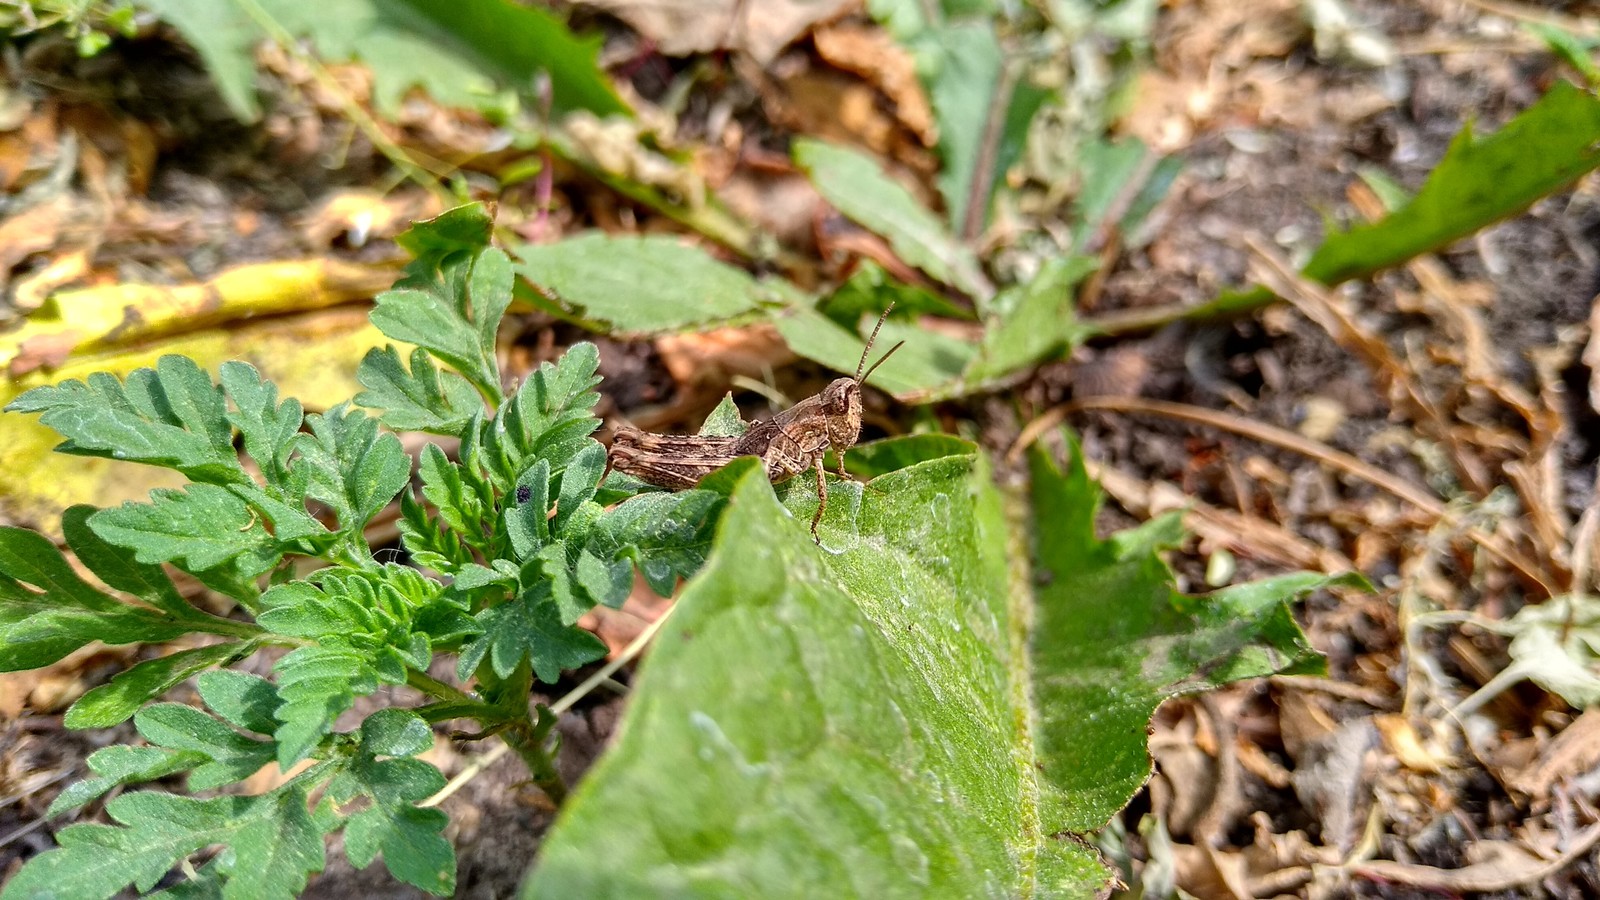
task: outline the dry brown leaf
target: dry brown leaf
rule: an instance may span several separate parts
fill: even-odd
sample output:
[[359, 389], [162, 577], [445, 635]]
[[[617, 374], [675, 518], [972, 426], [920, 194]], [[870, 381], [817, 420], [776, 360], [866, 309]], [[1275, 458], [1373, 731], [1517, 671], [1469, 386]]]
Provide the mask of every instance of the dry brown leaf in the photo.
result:
[[1353, 873], [1400, 884], [1454, 892], [1498, 892], [1533, 883], [1555, 874], [1586, 855], [1600, 839], [1600, 823], [1586, 829], [1570, 843], [1566, 854], [1552, 861], [1541, 860], [1520, 844], [1502, 841], [1479, 841], [1467, 846], [1468, 857], [1476, 861], [1457, 869], [1446, 869], [1381, 860], [1370, 861], [1351, 867]]
[[1455, 757], [1434, 741], [1424, 741], [1417, 733], [1409, 719], [1401, 714], [1375, 716], [1373, 722], [1390, 752], [1400, 764], [1413, 771], [1429, 774], [1437, 774], [1455, 767], [1458, 763]]
[[820, 56], [831, 65], [866, 78], [895, 103], [898, 119], [928, 147], [935, 146], [938, 137], [937, 128], [927, 96], [916, 73], [916, 64], [910, 53], [882, 29], [849, 24], [837, 24], [818, 29], [814, 35], [814, 41]]
[[654, 342], [664, 366], [679, 385], [690, 388], [706, 385], [725, 386], [731, 377], [761, 378], [775, 369], [793, 362], [796, 358], [774, 326], [765, 323], [756, 325], [713, 329], [705, 332], [661, 336]]
[[587, 4], [616, 15], [653, 43], [660, 52], [673, 57], [729, 49], [745, 51], [764, 67], [784, 48], [822, 22], [836, 18], [857, 6], [860, 0], [765, 0], [759, 3], [740, 0], [587, 0]]
[[1551, 789], [1557, 782], [1593, 771], [1600, 765], [1600, 708], [1589, 708], [1545, 746], [1532, 765], [1510, 774], [1508, 780], [1510, 786], [1536, 799], [1548, 798]]

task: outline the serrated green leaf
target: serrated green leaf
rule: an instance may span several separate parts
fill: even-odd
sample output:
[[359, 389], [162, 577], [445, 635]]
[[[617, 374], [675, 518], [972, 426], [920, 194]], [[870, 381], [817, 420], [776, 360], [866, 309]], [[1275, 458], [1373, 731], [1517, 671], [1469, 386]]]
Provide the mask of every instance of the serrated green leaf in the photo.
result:
[[561, 483], [557, 501], [557, 511], [550, 523], [551, 532], [562, 535], [575, 513], [593, 498], [605, 467], [607, 454], [605, 448], [597, 442], [588, 439], [583, 447], [571, 458], [561, 476]]
[[405, 805], [392, 808], [372, 807], [353, 816], [345, 827], [345, 848], [351, 864], [357, 868], [368, 866], [381, 850], [387, 870], [396, 878], [437, 896], [451, 896], [455, 890], [455, 858], [452, 843], [441, 833], [450, 820], [445, 813], [437, 809]]
[[1544, 97], [1493, 135], [1476, 139], [1469, 126], [1459, 133], [1418, 194], [1403, 208], [1376, 223], [1329, 235], [1304, 269], [1304, 276], [1327, 285], [1365, 276], [1443, 246], [1517, 212], [1600, 165], [1600, 98], [1559, 79]]
[[109, 543], [134, 550], [137, 561], [147, 564], [170, 562], [189, 572], [210, 570], [242, 557], [255, 564], [257, 572], [263, 571], [277, 559], [273, 552], [278, 544], [244, 500], [225, 487], [196, 483], [183, 490], [153, 489], [150, 504], [126, 502], [119, 507], [104, 509], [90, 516], [89, 523], [94, 532]]
[[229, 361], [219, 368], [219, 379], [226, 394], [233, 402], [235, 410], [227, 414], [228, 421], [239, 430], [247, 454], [258, 463], [268, 483], [283, 491], [296, 487], [290, 483], [287, 464], [295, 436], [301, 428], [304, 410], [298, 400], [292, 397], [278, 403], [276, 386], [264, 380], [255, 368], [243, 362]]
[[298, 442], [299, 457], [295, 468], [306, 467], [306, 495], [333, 508], [343, 532], [354, 536], [401, 491], [410, 479], [410, 460], [395, 435], [378, 432], [377, 422], [359, 411], [341, 405], [323, 414], [306, 417], [313, 433], [301, 436]]
[[714, 491], [692, 490], [672, 493], [653, 493], [636, 496], [610, 510], [593, 524], [588, 532], [586, 549], [601, 561], [630, 559], [654, 591], [661, 596], [671, 596], [678, 578], [690, 576], [699, 569], [709, 548], [726, 497]]
[[529, 560], [537, 553], [549, 536], [548, 530], [550, 463], [544, 459], [539, 459], [519, 476], [510, 500], [505, 509], [505, 528], [514, 554], [518, 560]]
[[197, 50], [235, 115], [250, 122], [262, 114], [256, 98], [255, 47], [267, 38], [310, 39], [321, 58], [338, 63], [359, 58], [373, 75], [373, 100], [382, 113], [393, 116], [406, 92], [420, 85], [442, 104], [476, 107], [490, 103], [503, 90], [531, 92], [537, 75], [549, 77], [553, 109], [560, 111], [587, 109], [601, 116], [627, 112], [596, 63], [599, 39], [575, 37], [552, 12], [497, 0], [334, 0], [311, 6], [288, 0], [147, 0], [144, 4], [178, 29]]
[[120, 723], [132, 716], [147, 702], [158, 697], [188, 678], [209, 669], [230, 664], [254, 651], [254, 644], [247, 642], [229, 642], [181, 651], [140, 663], [118, 674], [108, 683], [90, 690], [75, 702], [63, 718], [63, 724], [70, 729], [106, 728]]
[[40, 667], [54, 662], [93, 640], [114, 644], [171, 640], [191, 630], [191, 623], [177, 620], [162, 612], [121, 603], [78, 578], [54, 544], [36, 533], [20, 528], [0, 527], [0, 650], [0, 671], [15, 671]]
[[982, 273], [975, 253], [956, 239], [946, 227], [905, 188], [888, 177], [872, 159], [856, 151], [812, 139], [795, 140], [792, 151], [796, 164], [805, 171], [824, 198], [844, 215], [887, 239], [898, 257], [936, 280], [983, 299], [993, 292]]
[[360, 364], [357, 376], [366, 390], [356, 396], [354, 402], [364, 407], [381, 409], [384, 425], [399, 431], [423, 431], [439, 435], [458, 436], [483, 405], [482, 398], [467, 381], [455, 373], [443, 371], [433, 364], [425, 349], [418, 348], [411, 354], [409, 370], [401, 359], [398, 350], [391, 345], [370, 350]]
[[55, 797], [45, 815], [51, 817], [87, 804], [118, 785], [152, 781], [193, 768], [207, 760], [205, 754], [183, 751], [175, 751], [159, 747], [115, 745], [93, 752], [86, 761], [92, 771], [98, 776], [74, 783]]
[[243, 735], [222, 722], [190, 706], [174, 703], [160, 703], [140, 710], [134, 720], [140, 734], [153, 743], [174, 750], [203, 755], [208, 762], [193, 768], [187, 786], [193, 791], [207, 790], [243, 780], [273, 762], [276, 756], [273, 742]]
[[304, 790], [287, 786], [269, 794], [251, 797], [227, 796], [203, 800], [151, 792], [124, 794], [107, 803], [107, 812], [121, 827], [93, 824], [73, 825], [56, 834], [59, 847], [34, 857], [0, 890], [0, 898], [70, 897], [79, 900], [108, 898], [130, 884], [139, 892], [149, 891], [166, 873], [193, 852], [220, 844], [232, 851], [219, 856], [215, 865], [227, 879], [222, 896], [234, 900], [289, 900], [305, 887], [309, 874], [320, 871], [324, 864], [323, 835], [309, 816]]
[[458, 670], [460, 678], [469, 678], [487, 656], [496, 675], [506, 679], [525, 659], [531, 663], [535, 675], [543, 682], [555, 683], [562, 670], [586, 664], [604, 656], [606, 646], [591, 633], [575, 627], [564, 625], [547, 583], [541, 583], [517, 598], [489, 608], [478, 614], [475, 620], [484, 632], [462, 648]]
[[559, 310], [606, 331], [640, 335], [666, 333], [709, 327], [755, 310], [760, 304], [783, 302], [783, 296], [740, 269], [718, 262], [697, 246], [666, 236], [615, 236], [592, 232], [551, 244], [513, 244], [517, 274], [555, 295]]
[[733, 401], [731, 392], [729, 391], [706, 418], [698, 432], [699, 436], [716, 436], [723, 437], [742, 436], [750, 427], [745, 423], [737, 406]]
[[570, 347], [555, 364], [543, 363], [526, 380], [496, 418], [481, 430], [481, 442], [463, 441], [460, 457], [485, 471], [497, 490], [510, 490], [533, 459], [548, 460], [552, 474], [561, 472], [579, 452], [593, 443], [588, 437], [600, 426], [592, 411], [600, 396], [593, 389], [599, 382], [597, 348], [583, 341]]
[[222, 670], [202, 674], [197, 679], [198, 690], [207, 707], [230, 724], [263, 735], [271, 735], [278, 725], [272, 714], [281, 702], [272, 683], [261, 677], [238, 671]]
[[335, 719], [353, 704], [356, 696], [370, 694], [378, 688], [378, 675], [365, 655], [329, 642], [323, 645], [299, 648], [284, 657], [274, 666], [281, 704], [274, 714], [280, 723], [274, 734], [278, 743], [277, 754], [280, 767], [285, 770], [310, 755], [322, 737], [329, 733]]
[[89, 376], [86, 381], [70, 380], [28, 391], [5, 408], [10, 411], [42, 413], [40, 422], [58, 432], [66, 439], [57, 451], [142, 463], [175, 469], [194, 481], [215, 484], [243, 483], [250, 479], [238, 462], [221, 392], [190, 358], [171, 355], [160, 358], [156, 369], [141, 368], [128, 375], [124, 383], [104, 371]]
[[[371, 798], [371, 806], [353, 815], [346, 824], [344, 839], [347, 854], [353, 866], [364, 869], [381, 851], [387, 868], [396, 878], [437, 895], [448, 896], [455, 887], [455, 859], [452, 845], [441, 833], [449, 820], [440, 809], [422, 809], [413, 805], [439, 791], [446, 783], [438, 769], [419, 760], [405, 758], [376, 760], [366, 751], [354, 761], [349, 772], [330, 785], [330, 792], [346, 801], [360, 794]], [[423, 740], [431, 747], [431, 732], [418, 720], [406, 729], [412, 733], [408, 746], [422, 748]]]
[[396, 757], [413, 756], [431, 748], [434, 744], [432, 731], [420, 716], [408, 710], [393, 708], [376, 711], [363, 722], [360, 729], [360, 751], [377, 756], [391, 756]]
[[62, 533], [77, 559], [107, 586], [126, 593], [177, 618], [188, 620], [198, 618], [199, 612], [186, 602], [176, 587], [160, 566], [140, 563], [126, 548], [111, 545], [100, 538], [88, 525], [88, 520], [97, 509], [86, 505], [77, 505], [63, 512]]
[[485, 245], [473, 247], [453, 238], [456, 233], [464, 235], [486, 217], [480, 206], [447, 213], [436, 220], [417, 224], [401, 238], [410, 237], [403, 245], [421, 247], [426, 252], [438, 253], [437, 258], [420, 257], [407, 269], [408, 275], [393, 289], [377, 295], [371, 322], [390, 338], [419, 346], [456, 370], [495, 404], [502, 396], [494, 337], [512, 295], [513, 277], [509, 260], [502, 251]]

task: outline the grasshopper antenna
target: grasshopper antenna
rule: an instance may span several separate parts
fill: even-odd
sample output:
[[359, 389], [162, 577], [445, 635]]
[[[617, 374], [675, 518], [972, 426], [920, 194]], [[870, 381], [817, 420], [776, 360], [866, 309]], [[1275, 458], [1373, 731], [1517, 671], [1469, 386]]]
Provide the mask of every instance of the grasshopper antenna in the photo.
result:
[[895, 305], [892, 301], [882, 313], [867, 341], [857, 368], [854, 379], [858, 384], [862, 382], [897, 349], [904, 344], [904, 340], [893, 348], [863, 373], [869, 355], [881, 328]]

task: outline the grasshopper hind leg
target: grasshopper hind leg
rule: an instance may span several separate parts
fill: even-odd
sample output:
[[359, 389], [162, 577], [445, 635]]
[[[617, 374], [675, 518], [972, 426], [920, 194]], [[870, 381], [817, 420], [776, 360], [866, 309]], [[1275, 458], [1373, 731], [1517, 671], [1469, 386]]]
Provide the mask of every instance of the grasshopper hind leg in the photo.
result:
[[811, 516], [811, 540], [816, 541], [817, 546], [822, 546], [822, 539], [815, 530], [822, 518], [822, 514], [827, 508], [827, 469], [822, 468], [822, 456], [819, 452], [811, 468], [816, 469], [816, 516]]

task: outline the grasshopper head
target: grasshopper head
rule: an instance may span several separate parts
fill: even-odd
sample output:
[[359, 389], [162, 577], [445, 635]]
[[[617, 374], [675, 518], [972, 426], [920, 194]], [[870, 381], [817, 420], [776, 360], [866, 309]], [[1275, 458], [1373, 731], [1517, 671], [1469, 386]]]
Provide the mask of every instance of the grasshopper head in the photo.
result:
[[860, 384], [853, 378], [834, 379], [823, 391], [821, 397], [827, 425], [829, 443], [836, 454], [841, 455], [856, 443], [860, 433], [862, 410]]

